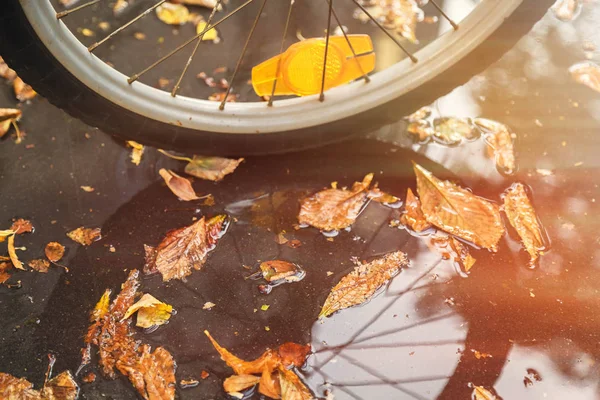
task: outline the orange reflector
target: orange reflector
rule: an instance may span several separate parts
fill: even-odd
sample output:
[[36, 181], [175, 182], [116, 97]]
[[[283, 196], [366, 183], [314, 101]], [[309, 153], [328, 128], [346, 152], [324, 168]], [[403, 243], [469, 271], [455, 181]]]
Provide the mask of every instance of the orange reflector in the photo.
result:
[[[291, 46], [282, 54], [274, 57], [252, 68], [252, 82], [255, 92], [260, 96], [271, 95], [274, 80], [277, 78], [277, 82], [274, 95], [297, 95], [302, 96], [320, 93], [321, 87], [325, 49], [325, 38], [312, 38], [297, 43]], [[332, 36], [329, 40], [324, 90], [352, 81], [373, 70], [375, 66], [375, 57], [371, 40], [368, 35], [347, 35], [357, 57], [355, 58], [350, 47], [343, 36]], [[278, 63], [280, 63], [278, 76]]]

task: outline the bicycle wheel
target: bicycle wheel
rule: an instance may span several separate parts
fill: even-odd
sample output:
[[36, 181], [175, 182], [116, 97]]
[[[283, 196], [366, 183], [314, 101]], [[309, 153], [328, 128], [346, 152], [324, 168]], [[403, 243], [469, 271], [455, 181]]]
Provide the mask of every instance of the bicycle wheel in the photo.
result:
[[[228, 155], [239, 154], [260, 154], [286, 151], [320, 145], [366, 131], [371, 131], [433, 101], [462, 83], [497, 59], [528, 31], [547, 9], [551, 1], [515, 0], [481, 0], [460, 23], [460, 29], [448, 31], [414, 54], [371, 76], [368, 84], [360, 80], [328, 90], [321, 102], [318, 95], [275, 101], [272, 107], [263, 102], [250, 102], [221, 104], [187, 96], [173, 96], [146, 83], [137, 82], [129, 83], [127, 77], [106, 63], [86, 48], [58, 17], [50, 0], [7, 0], [0, 22], [0, 51], [7, 63], [41, 94], [54, 104], [87, 123], [117, 136], [151, 145], [188, 151]], [[267, 0], [247, 0], [240, 8], [254, 2], [252, 15], [260, 5], [259, 16]], [[198, 38], [196, 34], [183, 43], [191, 44]], [[322, 6], [324, 14], [328, 14], [326, 1]]]

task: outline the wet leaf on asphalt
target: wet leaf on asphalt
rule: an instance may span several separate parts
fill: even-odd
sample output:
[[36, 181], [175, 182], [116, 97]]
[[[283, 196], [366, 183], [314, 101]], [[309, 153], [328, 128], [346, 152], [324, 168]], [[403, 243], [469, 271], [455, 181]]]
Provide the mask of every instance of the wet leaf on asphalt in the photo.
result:
[[218, 157], [207, 157], [194, 155], [192, 159], [185, 168], [185, 173], [193, 176], [199, 178], [214, 181], [220, 181], [227, 175], [233, 173], [235, 170], [244, 159], [245, 158], [233, 159]]
[[415, 196], [410, 188], [407, 188], [407, 194], [405, 204], [405, 212], [401, 216], [400, 220], [402, 224], [416, 232], [421, 232], [431, 227], [431, 225], [426, 219], [421, 209], [421, 204], [419, 198]]
[[3, 59], [1, 55], [0, 58], [0, 77], [4, 79], [9, 83], [13, 82], [15, 80], [17, 76], [16, 72], [9, 67]]
[[101, 228], [88, 228], [80, 227], [66, 234], [72, 240], [82, 245], [87, 246], [91, 245], [92, 243], [101, 239]]
[[583, 62], [574, 65], [569, 68], [570, 73], [572, 78], [578, 83], [582, 84], [600, 93], [600, 66], [592, 62]]
[[284, 280], [287, 282], [293, 282], [301, 280], [304, 275], [304, 271], [296, 264], [281, 260], [273, 260], [271, 261], [266, 261], [260, 264], [260, 268], [264, 279], [268, 282], [274, 282]]
[[148, 328], [165, 324], [171, 317], [173, 310], [172, 306], [161, 301], [149, 294], [144, 294], [139, 300], [128, 309], [123, 319], [127, 319], [132, 315], [137, 312], [136, 326], [143, 328]]
[[300, 224], [304, 223], [326, 231], [337, 230], [346, 228], [353, 224], [367, 200], [368, 193], [373, 177], [372, 173], [365, 176], [362, 182], [355, 182], [351, 189], [343, 189], [333, 188], [322, 190], [303, 200], [298, 218]]
[[9, 130], [11, 126], [16, 126], [16, 124], [20, 119], [22, 115], [21, 111], [17, 109], [7, 108], [0, 108], [0, 138], [4, 136]]
[[79, 392], [79, 388], [72, 375], [69, 371], [65, 371], [44, 383], [44, 385], [41, 391], [35, 390], [32, 383], [23, 378], [17, 378], [11, 375], [4, 373], [0, 373], [0, 398], [10, 400], [75, 400]]
[[535, 211], [528, 197], [524, 187], [521, 183], [516, 183], [504, 192], [504, 210], [510, 223], [515, 229], [519, 235], [526, 250], [530, 256], [530, 266], [534, 265], [539, 257], [540, 253], [544, 248], [544, 242], [541, 228]]
[[507, 126], [496, 121], [482, 118], [475, 118], [474, 123], [483, 130], [488, 149], [495, 160], [496, 166], [499, 172], [505, 174], [510, 175], [516, 173], [516, 164], [514, 150], [513, 135]]
[[473, 386], [472, 399], [475, 400], [498, 400], [498, 397], [484, 387], [482, 386]]
[[443, 259], [448, 260], [453, 260], [459, 266], [462, 271], [467, 272], [472, 268], [476, 261], [476, 259], [471, 255], [468, 247], [464, 244], [452, 236], [443, 232], [438, 231], [427, 238], [427, 243], [430, 248], [440, 253]]
[[12, 235], [8, 236], [8, 251], [9, 257], [14, 267], [18, 269], [25, 270], [25, 268], [22, 263], [19, 259], [16, 253], [15, 242], [14, 244], [15, 238], [15, 234], [13, 233]]
[[132, 148], [130, 156], [131, 162], [136, 165], [139, 165], [142, 159], [142, 158], [145, 148], [143, 145], [137, 142], [130, 140], [131, 141], [127, 141], [127, 145]]
[[408, 266], [408, 260], [403, 252], [397, 251], [376, 259], [368, 263], [355, 267], [351, 273], [342, 278], [338, 284], [332, 289], [324, 304], [318, 318], [324, 318], [340, 310], [361, 304], [368, 300], [383, 286], [389, 282], [389, 280], [399, 273], [402, 268]]
[[480, 130], [474, 125], [470, 119], [466, 118], [445, 117], [443, 118], [436, 118], [433, 123], [434, 128], [434, 140], [439, 143], [450, 146], [459, 144], [464, 140], [475, 140], [481, 136]]
[[64, 256], [65, 250], [64, 246], [57, 242], [51, 242], [46, 245], [45, 250], [45, 254], [49, 261], [54, 263], [59, 261]]
[[259, 383], [260, 377], [253, 375], [234, 375], [225, 379], [223, 383], [223, 387], [226, 393], [230, 394], [233, 393], [238, 393], [255, 385]]
[[35, 259], [28, 262], [28, 266], [32, 268], [34, 270], [41, 273], [47, 273], [50, 267], [50, 263], [46, 260], [42, 259]]
[[17, 76], [13, 82], [13, 88], [16, 98], [21, 102], [33, 99], [37, 94], [30, 85], [26, 84], [21, 78]]
[[413, 164], [417, 180], [417, 189], [421, 202], [421, 208], [428, 222], [446, 232], [493, 251], [497, 251], [497, 245], [504, 232], [504, 227], [500, 214], [498, 205], [480, 197], [467, 190], [462, 188], [451, 182], [438, 179], [418, 164]]
[[31, 222], [31, 221], [20, 218], [16, 220], [15, 220], [10, 228], [16, 235], [24, 233], [28, 233], [33, 232], [33, 226]]
[[10, 277], [10, 275], [7, 271], [11, 269], [13, 267], [11, 262], [0, 262], [0, 284], [4, 284]]
[[414, 140], [418, 143], [424, 144], [433, 136], [435, 132], [429, 121], [423, 120], [419, 120], [410, 122], [407, 128], [408, 133], [409, 133], [413, 136]]
[[160, 175], [164, 180], [171, 192], [175, 194], [180, 200], [187, 201], [197, 200], [208, 197], [206, 196], [198, 197], [189, 180], [178, 175], [172, 171], [164, 169], [160, 169], [159, 172]]
[[156, 8], [156, 14], [161, 21], [167, 24], [172, 25], [182, 25], [188, 22], [190, 15], [190, 13], [188, 9], [185, 5], [166, 2]]
[[315, 398], [310, 391], [293, 371], [281, 367], [278, 369], [279, 375], [279, 380], [281, 391], [281, 400], [311, 400]]
[[192, 225], [170, 231], [156, 248], [154, 257], [153, 252], [149, 252], [151, 258], [146, 260], [148, 267], [144, 270], [160, 272], [164, 282], [173, 279], [182, 279], [191, 274], [193, 269], [200, 270], [204, 264], [210, 251], [216, 246], [217, 242], [224, 232], [226, 215], [218, 215], [207, 221], [204, 216]]

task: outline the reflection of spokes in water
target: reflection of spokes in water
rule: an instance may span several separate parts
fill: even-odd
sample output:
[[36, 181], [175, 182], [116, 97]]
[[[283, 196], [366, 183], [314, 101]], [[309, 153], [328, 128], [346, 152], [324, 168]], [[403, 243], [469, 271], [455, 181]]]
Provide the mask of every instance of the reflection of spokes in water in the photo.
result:
[[[203, 30], [181, 44], [166, 55], [162, 57], [143, 70], [130, 76], [127, 82], [131, 84], [136, 81], [143, 75], [173, 56], [195, 41], [195, 46], [186, 62], [178, 79], [171, 92], [172, 96], [176, 96], [182, 80], [194, 58], [205, 34], [227, 20], [253, 2], [255, 0], [248, 0], [213, 24], [212, 21], [215, 14], [222, 6], [222, 1], [218, 0], [214, 6]], [[330, 48], [331, 24], [332, 16], [341, 31], [352, 55], [347, 58], [356, 60], [360, 74], [360, 78], [366, 82], [370, 81], [358, 59], [365, 54], [357, 54], [334, 8], [333, 0], [327, 0], [327, 21], [323, 61], [323, 65], [320, 72], [320, 83], [319, 100], [324, 101], [325, 97], [324, 92], [328, 89], [327, 80], [329, 63], [328, 57]], [[233, 72], [229, 80], [227, 91], [218, 108], [223, 110], [233, 87], [234, 82], [241, 66], [249, 44], [267, 1], [263, 0], [255, 19], [249, 31]], [[395, 43], [414, 63], [418, 62], [417, 58], [397, 39], [395, 35], [383, 26], [377, 17], [373, 16], [358, 0], [352, 0], [352, 4], [356, 5], [368, 18], [373, 24]], [[118, 34], [165, 3], [166, 0], [160, 0], [100, 40], [88, 47], [88, 51], [92, 52], [98, 47]], [[72, 9], [56, 13], [56, 17], [60, 19], [75, 12], [82, 10], [100, 2], [102, 0], [93, 0]], [[291, 0], [281, 41], [280, 55], [282, 55], [295, 0]], [[458, 25], [450, 18], [435, 1], [428, 1], [435, 7], [442, 17], [446, 19], [454, 29], [458, 29]], [[273, 89], [267, 105], [272, 106], [273, 96], [281, 68], [281, 57], [277, 63], [276, 75], [273, 81]]]

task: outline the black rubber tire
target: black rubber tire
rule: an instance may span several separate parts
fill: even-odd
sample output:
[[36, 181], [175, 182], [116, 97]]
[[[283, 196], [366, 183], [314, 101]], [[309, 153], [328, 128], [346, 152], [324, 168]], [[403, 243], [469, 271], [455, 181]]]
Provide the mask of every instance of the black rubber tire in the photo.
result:
[[53, 104], [86, 123], [116, 136], [154, 146], [189, 152], [199, 151], [205, 154], [234, 155], [253, 155], [284, 152], [318, 146], [371, 131], [386, 124], [391, 123], [446, 94], [492, 64], [514, 45], [545, 13], [554, 0], [525, 0], [490, 38], [447, 71], [425, 84], [391, 102], [366, 112], [316, 127], [276, 133], [260, 134], [228, 134], [194, 130], [149, 119], [119, 106], [101, 96], [79, 81], [62, 66], [45, 47], [26, 18], [18, 0], [4, 0], [0, 17], [0, 53], [8, 65], [39, 93]]

